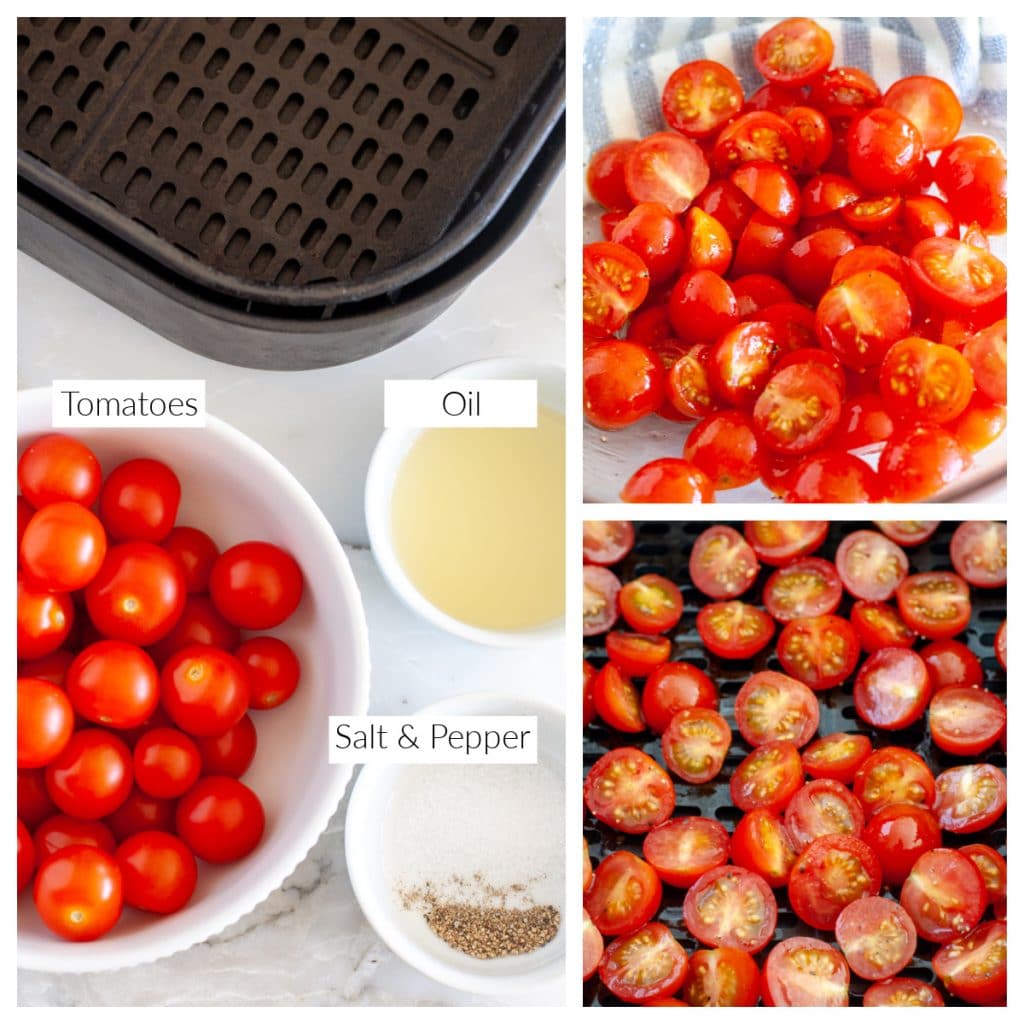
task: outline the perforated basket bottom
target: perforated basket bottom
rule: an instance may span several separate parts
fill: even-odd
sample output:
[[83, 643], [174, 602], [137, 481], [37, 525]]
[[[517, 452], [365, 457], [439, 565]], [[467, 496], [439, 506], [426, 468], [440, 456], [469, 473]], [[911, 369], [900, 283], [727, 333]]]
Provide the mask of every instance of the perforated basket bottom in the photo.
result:
[[[735, 695], [752, 673], [765, 669], [782, 670], [772, 645], [751, 660], [730, 662], [707, 653], [695, 628], [697, 611], [710, 600], [691, 584], [687, 568], [693, 542], [709, 523], [637, 523], [635, 548], [625, 560], [611, 569], [625, 582], [652, 571], [675, 580], [684, 595], [684, 614], [674, 634], [672, 659], [691, 663], [705, 670], [719, 686], [720, 710], [735, 734], [721, 777], [706, 785], [694, 786], [675, 779], [676, 801], [674, 816], [700, 815], [721, 821], [731, 832], [742, 814], [731, 802], [728, 781], [733, 770], [752, 748], [739, 735], [734, 712]], [[852, 702], [852, 677], [841, 687], [818, 693], [821, 712], [819, 736], [835, 732], [860, 732], [870, 736], [873, 746], [896, 745], [912, 749], [921, 755], [935, 774], [954, 765], [987, 760], [1005, 770], [1006, 755], [997, 748], [977, 757], [953, 757], [932, 745], [924, 719], [900, 733], [874, 730], [858, 719]], [[968, 629], [959, 637], [982, 661], [986, 687], [1006, 699], [1006, 675], [994, 655], [995, 632], [1006, 617], [1006, 589], [971, 589], [972, 613]], [[621, 746], [638, 746], [664, 766], [659, 738], [652, 733], [624, 735], [611, 730], [597, 720], [583, 731], [583, 776], [604, 753]], [[643, 836], [629, 836], [610, 829], [588, 814], [583, 828], [594, 864], [615, 850], [627, 849], [641, 856]], [[952, 568], [948, 555], [949, 540], [957, 524], [948, 521], [925, 546], [906, 549], [911, 573]], [[754, 958], [762, 965], [772, 945], [789, 936], [812, 936], [834, 944], [834, 934], [810, 929], [791, 911], [784, 888], [774, 890], [779, 906], [777, 929], [768, 948]], [[663, 902], [655, 919], [667, 925], [689, 954], [700, 946], [682, 925], [683, 890], [665, 885]], [[945, 845], [954, 847], [983, 842], [1006, 854], [1006, 815], [988, 830], [966, 836], [943, 833]], [[902, 973], [939, 986], [929, 963], [938, 946], [919, 940], [915, 957]], [[851, 530], [874, 527], [869, 523], [833, 523], [818, 556], [833, 560], [840, 540]], [[583, 985], [584, 1005], [623, 1005], [603, 987], [596, 976]], [[584, 656], [598, 667], [607, 661], [602, 636], [584, 640]], [[850, 1005], [859, 1006], [869, 983], [853, 975], [850, 988]], [[774, 569], [766, 565], [744, 600], [758, 603], [764, 582]], [[846, 594], [836, 614], [847, 615], [853, 600]], [[964, 1005], [948, 996], [947, 1005]], [[742, 532], [742, 522], [732, 524]]]

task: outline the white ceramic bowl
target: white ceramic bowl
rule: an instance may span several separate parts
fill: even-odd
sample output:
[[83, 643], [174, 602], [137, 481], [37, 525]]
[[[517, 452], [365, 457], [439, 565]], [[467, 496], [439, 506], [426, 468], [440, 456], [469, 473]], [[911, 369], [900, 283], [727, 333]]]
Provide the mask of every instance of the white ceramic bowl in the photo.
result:
[[[374, 451], [368, 471], [365, 494], [365, 513], [371, 546], [378, 565], [391, 587], [407, 606], [433, 624], [451, 633], [481, 644], [506, 647], [529, 646], [563, 634], [562, 616], [534, 629], [505, 632], [480, 628], [461, 621], [440, 610], [423, 596], [408, 577], [395, 552], [391, 526], [391, 501], [398, 471], [410, 449], [423, 431], [414, 429], [384, 431]], [[439, 378], [495, 379], [536, 379], [538, 384], [538, 404], [565, 415], [564, 372], [557, 366], [514, 358], [498, 358], [471, 362], [440, 374]]]
[[[375, 764], [362, 767], [351, 792], [345, 826], [346, 858], [350, 880], [364, 914], [382, 940], [409, 965], [438, 982], [463, 991], [517, 1001], [562, 1000], [564, 983], [566, 916], [564, 904], [560, 907], [562, 919], [558, 934], [550, 943], [525, 955], [479, 961], [448, 946], [401, 909], [382, 868], [389, 798], [402, 771], [417, 770], [411, 765]], [[502, 694], [476, 693], [452, 697], [424, 708], [419, 715], [536, 715], [538, 719], [538, 760], [560, 778], [564, 775], [565, 719], [563, 712], [545, 704]], [[565, 825], [560, 815], [554, 826], [561, 835]]]
[[[206, 529], [222, 549], [248, 538], [272, 541], [292, 552], [304, 570], [305, 590], [300, 607], [287, 623], [272, 632], [291, 644], [302, 661], [302, 677], [295, 695], [277, 710], [253, 713], [259, 740], [255, 761], [243, 780], [259, 794], [268, 817], [264, 839], [249, 857], [224, 867], [201, 863], [197, 890], [188, 907], [166, 918], [127, 910], [113, 931], [93, 943], [70, 943], [52, 935], [38, 919], [28, 890], [20, 895], [18, 913], [18, 966], [38, 970], [80, 972], [117, 968], [150, 961], [180, 951], [221, 931], [270, 895], [305, 857], [327, 825], [347, 787], [352, 767], [328, 765], [327, 715], [366, 713], [369, 689], [369, 655], [365, 621], [359, 595], [347, 558], [329, 523], [310, 496], [278, 461], [242, 433], [211, 416], [202, 429], [147, 429], [113, 428], [68, 431], [94, 449], [106, 472], [128, 457], [150, 456], [172, 465], [183, 485], [179, 522]], [[49, 388], [19, 392], [19, 453], [38, 435], [51, 432]]]

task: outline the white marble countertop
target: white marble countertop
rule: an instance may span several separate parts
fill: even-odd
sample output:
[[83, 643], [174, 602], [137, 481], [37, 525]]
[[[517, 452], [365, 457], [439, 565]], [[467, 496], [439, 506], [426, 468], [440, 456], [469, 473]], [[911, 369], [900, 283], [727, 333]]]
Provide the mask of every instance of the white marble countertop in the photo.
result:
[[[367, 549], [361, 496], [367, 464], [382, 426], [382, 381], [388, 377], [429, 377], [468, 360], [509, 354], [564, 363], [564, 242], [565, 194], [563, 174], [522, 236], [445, 314], [417, 336], [384, 353], [350, 366], [298, 373], [252, 371], [214, 363], [177, 347], [20, 253], [18, 259], [19, 387], [40, 386], [58, 378], [206, 378], [208, 410], [251, 435], [286, 464], [316, 499], [346, 546], [362, 594], [371, 640], [371, 713], [406, 713], [449, 695], [483, 689], [508, 690], [561, 706], [564, 700], [561, 643], [511, 653], [480, 647], [437, 630], [410, 613], [389, 590]], [[183, 953], [140, 967], [89, 975], [18, 971], [19, 1005], [482, 1005], [488, 1002], [441, 986], [407, 966], [379, 941], [359, 910], [344, 867], [344, 802], [312, 852], [280, 889], [225, 932]]]

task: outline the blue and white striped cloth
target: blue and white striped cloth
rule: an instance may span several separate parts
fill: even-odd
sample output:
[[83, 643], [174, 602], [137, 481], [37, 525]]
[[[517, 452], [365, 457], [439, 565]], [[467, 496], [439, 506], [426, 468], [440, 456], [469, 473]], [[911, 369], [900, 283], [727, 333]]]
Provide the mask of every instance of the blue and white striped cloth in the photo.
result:
[[[752, 61], [752, 46], [763, 30], [778, 19], [736, 18], [592, 18], [585, 26], [583, 118], [585, 158], [614, 138], [640, 137], [664, 126], [660, 109], [661, 91], [670, 73], [682, 63], [701, 58], [716, 59], [736, 72], [748, 95], [764, 82]], [[901, 76], [929, 73], [953, 85], [965, 109], [964, 130], [988, 134], [1005, 141], [1007, 90], [1007, 52], [1005, 22], [995, 18], [835, 18], [818, 20], [831, 31], [835, 44], [834, 65], [855, 65], [873, 76], [883, 90]]]

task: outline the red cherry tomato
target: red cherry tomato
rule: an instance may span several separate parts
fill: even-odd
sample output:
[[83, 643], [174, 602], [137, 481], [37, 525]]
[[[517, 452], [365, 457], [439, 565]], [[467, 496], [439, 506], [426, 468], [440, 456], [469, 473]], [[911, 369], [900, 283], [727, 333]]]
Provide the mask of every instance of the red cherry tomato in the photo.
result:
[[850, 620], [865, 651], [873, 653], [884, 648], [893, 647], [911, 648], [916, 637], [915, 632], [906, 625], [895, 608], [883, 602], [856, 601], [851, 610]]
[[830, 614], [837, 608], [842, 597], [842, 586], [833, 564], [817, 557], [806, 557], [791, 562], [775, 570], [765, 583], [761, 599], [769, 613], [779, 622], [787, 623], [796, 619]]
[[733, 256], [733, 244], [728, 232], [721, 222], [695, 204], [687, 211], [684, 221], [684, 247], [683, 270], [707, 269], [719, 274], [725, 274], [731, 264]]
[[717, 688], [708, 675], [699, 668], [685, 662], [669, 662], [654, 669], [644, 683], [641, 702], [643, 718], [653, 732], [660, 734], [666, 730], [674, 715], [685, 708], [707, 708], [717, 711], [719, 699]]
[[653, 669], [667, 661], [671, 654], [672, 644], [668, 637], [617, 631], [608, 634], [606, 638], [606, 650], [611, 661], [624, 673], [629, 676], [647, 676]]
[[617, 522], [589, 520], [583, 523], [583, 563], [605, 566], [619, 562], [631, 551], [635, 541], [635, 530], [632, 523], [624, 521]]
[[950, 143], [940, 154], [935, 166], [935, 180], [946, 196], [950, 206], [962, 222], [977, 222], [983, 231], [994, 234], [1005, 233], [1007, 224], [1007, 177], [1006, 158], [995, 140], [981, 136], [965, 136]]
[[161, 542], [167, 537], [173, 527], [181, 497], [181, 485], [174, 471], [164, 463], [153, 459], [134, 459], [120, 464], [108, 475], [101, 490], [99, 503], [100, 515], [112, 539], [119, 542], [132, 541]]
[[297, 688], [302, 673], [299, 660], [290, 646], [276, 637], [252, 637], [240, 645], [234, 652], [235, 656], [246, 669], [250, 685], [250, 709], [265, 710], [278, 707], [290, 698]]
[[715, 142], [711, 159], [717, 173], [724, 175], [744, 163], [754, 161], [769, 161], [774, 162], [791, 171], [798, 171], [803, 163], [803, 147], [795, 128], [780, 115], [770, 111], [753, 111], [741, 114], [722, 129]]
[[800, 218], [800, 189], [792, 175], [777, 163], [763, 160], [746, 162], [732, 172], [730, 179], [765, 215], [782, 224], [795, 225]]
[[591, 195], [598, 203], [610, 210], [626, 209], [633, 205], [626, 188], [625, 179], [625, 161], [636, 145], [636, 140], [615, 140], [600, 149], [591, 159], [587, 172], [587, 185]]
[[795, 793], [785, 811], [784, 824], [798, 853], [802, 853], [815, 840], [827, 835], [845, 835], [860, 836], [864, 826], [864, 812], [857, 798], [843, 785], [831, 779], [817, 779], [803, 786]]
[[808, 106], [796, 105], [784, 112], [784, 117], [795, 129], [802, 144], [804, 159], [801, 169], [804, 173], [814, 172], [821, 168], [829, 158], [833, 144], [833, 131], [827, 119], [820, 111]]
[[1007, 579], [1007, 532], [1005, 523], [969, 521], [959, 524], [950, 541], [950, 557], [957, 573], [973, 586], [985, 588], [1005, 587]]
[[65, 641], [71, 629], [75, 617], [74, 606], [68, 594], [51, 592], [38, 588], [32, 584], [19, 571], [17, 581], [17, 655], [19, 660], [42, 658], [56, 651]]
[[686, 928], [698, 941], [710, 946], [738, 949], [753, 954], [765, 948], [774, 933], [777, 917], [777, 904], [771, 889], [761, 877], [746, 869], [730, 865], [725, 865], [706, 872], [687, 892], [683, 906], [683, 918]]
[[122, 878], [114, 857], [109, 853], [89, 846], [75, 845], [57, 852], [40, 865], [36, 875], [33, 892], [34, 902], [40, 917], [46, 927], [61, 937], [75, 941], [90, 941], [98, 938], [110, 930], [120, 917], [122, 906]]
[[1005, 858], [990, 846], [978, 843], [961, 847], [960, 852], [969, 857], [975, 865], [983, 879], [988, 897], [997, 919], [1006, 920], [1006, 899], [1008, 866]]
[[801, 757], [804, 771], [814, 779], [825, 779], [838, 781], [848, 785], [853, 782], [857, 770], [872, 751], [871, 738], [859, 733], [832, 733], [813, 742], [802, 751]]
[[600, 933], [605, 936], [611, 936], [632, 933], [654, 917], [661, 902], [662, 886], [657, 874], [648, 863], [628, 851], [620, 850], [604, 858], [594, 871], [593, 883], [584, 896], [584, 909]]
[[208, 589], [210, 573], [215, 562], [220, 553], [217, 546], [210, 536], [201, 530], [188, 526], [176, 526], [169, 533], [160, 545], [180, 562], [184, 575], [187, 594], [205, 593]]
[[970, 454], [954, 437], [940, 427], [923, 425], [892, 435], [879, 458], [878, 470], [881, 484], [889, 501], [919, 501], [932, 497], [945, 486], [957, 480], [971, 464]]
[[598, 635], [608, 631], [616, 622], [618, 615], [618, 603], [617, 599], [621, 584], [618, 578], [608, 569], [598, 565], [583, 565], [582, 633], [585, 637]]
[[984, 676], [980, 660], [966, 645], [954, 640], [940, 640], [928, 644], [918, 652], [925, 663], [935, 691], [948, 687], [982, 687], [984, 680]]
[[659, 203], [645, 202], [637, 205], [618, 221], [612, 233], [611, 241], [628, 249], [641, 259], [649, 274], [650, 281], [655, 284], [666, 282], [677, 274], [683, 259], [685, 245], [682, 227], [669, 209]]
[[963, 114], [961, 105], [956, 95], [947, 83], [931, 76], [917, 75], [897, 80], [886, 92], [882, 100], [884, 106], [896, 111], [913, 123], [921, 136], [926, 150], [940, 149], [952, 142], [959, 130]]
[[748, 321], [732, 328], [723, 334], [711, 347], [707, 365], [708, 380], [715, 395], [728, 404], [745, 408], [752, 406], [770, 378], [779, 350], [770, 324], [762, 321]]
[[956, 418], [966, 409], [974, 389], [973, 372], [966, 358], [954, 348], [918, 337], [908, 337], [896, 342], [887, 352], [881, 366], [879, 381], [883, 401], [893, 416], [907, 422], [944, 423]]
[[257, 745], [257, 735], [255, 727], [249, 715], [245, 715], [233, 726], [220, 736], [198, 739], [197, 743], [201, 760], [203, 776], [224, 775], [239, 779], [247, 771], [255, 756]]
[[852, 971], [860, 977], [874, 982], [895, 976], [910, 963], [916, 949], [917, 937], [914, 925], [909, 915], [898, 902], [878, 896], [858, 900], [842, 909], [835, 923], [836, 939]]
[[970, 336], [963, 348], [963, 353], [971, 367], [978, 390], [986, 398], [999, 405], [1005, 405], [1007, 401], [1007, 381], [1006, 358], [1007, 333], [1006, 320], [1003, 319]]
[[798, 855], [788, 831], [776, 813], [764, 808], [755, 808], [744, 815], [737, 824], [732, 839], [730, 856], [736, 865], [752, 871], [763, 879], [773, 888], [784, 886], [788, 881], [789, 875]]
[[619, 593], [618, 597], [621, 614], [633, 629], [643, 633], [664, 633], [674, 628], [682, 616], [683, 600], [680, 590], [672, 581], [661, 575], [651, 573], [639, 577], [625, 584]]
[[726, 720], [714, 709], [692, 707], [683, 709], [676, 713], [661, 737], [662, 752], [667, 767], [676, 775], [691, 784], [701, 784], [711, 781], [720, 773], [732, 741], [732, 732]]
[[36, 510], [55, 502], [72, 501], [84, 506], [92, 506], [99, 494], [101, 483], [101, 470], [98, 460], [87, 446], [73, 438], [58, 434], [49, 434], [36, 439], [21, 455], [18, 465], [18, 485], [22, 495]]
[[621, 668], [614, 662], [610, 662], [599, 671], [593, 681], [592, 690], [595, 710], [605, 724], [621, 732], [635, 733], [643, 731], [644, 727], [639, 698], [636, 688], [626, 675], [626, 670]]
[[104, 640], [90, 645], [78, 654], [68, 669], [66, 687], [67, 693], [77, 713], [87, 720], [109, 728], [128, 729], [141, 725], [149, 719], [158, 705], [160, 693], [159, 677], [156, 667], [148, 654], [136, 645], [115, 640]]
[[750, 588], [756, 578], [759, 566], [753, 550], [740, 533], [731, 527], [723, 525], [714, 525], [703, 531], [695, 540], [689, 559], [689, 574], [694, 585], [707, 596], [717, 599], [737, 597]]
[[58, 809], [50, 797], [45, 784], [44, 772], [42, 769], [28, 770], [19, 769], [17, 777], [17, 808], [18, 818], [23, 821], [28, 828], [32, 829], [45, 819], [56, 813]]
[[876, 83], [868, 74], [855, 67], [837, 67], [829, 70], [811, 85], [810, 104], [820, 110], [831, 120], [852, 118], [862, 111], [877, 105], [881, 99], [881, 93]]
[[803, 773], [799, 751], [793, 743], [786, 741], [771, 741], [758, 747], [737, 766], [730, 780], [730, 794], [734, 805], [745, 812], [761, 807], [776, 813], [782, 810], [803, 782]]
[[701, 608], [697, 617], [697, 628], [705, 647], [719, 657], [732, 660], [744, 660], [752, 657], [769, 644], [774, 632], [774, 623], [771, 617], [759, 608], [739, 601], [711, 602]]
[[192, 851], [176, 836], [161, 831], [148, 831], [135, 834], [123, 842], [117, 851], [117, 861], [123, 881], [124, 902], [128, 905], [146, 911], [164, 914], [174, 913], [189, 902], [196, 886], [198, 871]]
[[79, 589], [87, 585], [99, 570], [106, 553], [106, 537], [101, 523], [87, 508], [74, 502], [52, 502], [34, 514], [26, 527], [20, 542], [20, 559], [27, 578], [34, 586], [51, 591], [64, 592]]
[[17, 679], [17, 769], [39, 768], [50, 763], [63, 751], [71, 737], [74, 725], [74, 712], [71, 704], [61, 687], [47, 680], [26, 677]]
[[683, 459], [661, 458], [647, 463], [635, 472], [624, 486], [620, 495], [622, 501], [629, 503], [669, 503], [706, 504], [715, 502], [715, 492], [710, 479], [699, 469]]
[[37, 861], [40, 865], [52, 854], [69, 846], [82, 845], [90, 846], [113, 854], [116, 847], [115, 839], [110, 829], [100, 821], [72, 817], [64, 814], [57, 814], [48, 818], [38, 826], [33, 837]]
[[[674, 789], [669, 774], [652, 758], [635, 748], [621, 747], [602, 756], [589, 771], [584, 786], [584, 797], [587, 806], [597, 819], [622, 832], [641, 835], [670, 817], [675, 803]], [[595, 921], [604, 934], [608, 934], [601, 926], [595, 917]]]
[[819, 705], [814, 693], [804, 684], [782, 673], [771, 671], [762, 671], [754, 674], [744, 683], [736, 696], [735, 713], [738, 728], [746, 741], [754, 747], [774, 741], [788, 741], [799, 747], [806, 745], [817, 730], [819, 719]]
[[762, 994], [765, 1005], [783, 1007], [805, 1006], [820, 1007], [849, 1006], [849, 967], [841, 953], [821, 940], [809, 937], [799, 936], [782, 940], [771, 950], [765, 963], [762, 985]]
[[967, 627], [971, 612], [970, 592], [962, 578], [952, 572], [934, 571], [909, 576], [898, 586], [897, 595], [901, 618], [915, 631], [931, 639], [943, 639], [953, 637]]
[[248, 787], [236, 779], [222, 776], [209, 776], [202, 779], [180, 799], [176, 812], [176, 831], [195, 855], [210, 863], [221, 864], [235, 861], [250, 854], [262, 838], [265, 826], [265, 814], [258, 796]]
[[879, 365], [890, 347], [908, 334], [911, 322], [911, 307], [908, 297], [898, 283], [886, 273], [872, 270], [852, 274], [830, 288], [822, 297], [817, 307], [816, 326], [822, 345], [832, 351], [844, 365], [853, 369], [863, 369]]
[[881, 885], [881, 867], [875, 854], [865, 842], [851, 835], [826, 835], [813, 841], [799, 857], [792, 870], [788, 890], [791, 907], [798, 917], [812, 928], [831, 930], [844, 907], [866, 896], [878, 896]]
[[180, 616], [169, 633], [150, 648], [150, 652], [158, 665], [162, 666], [174, 654], [188, 646], [202, 644], [230, 650], [238, 646], [241, 640], [240, 630], [225, 619], [217, 610], [211, 598], [205, 594], [194, 594], [187, 596]]
[[689, 1006], [721, 1006], [750, 1007], [755, 1006], [759, 995], [760, 977], [757, 965], [749, 953], [739, 949], [720, 948], [716, 949], [699, 949], [691, 955], [688, 976], [680, 993]]
[[31, 881], [34, 873], [36, 860], [35, 849], [31, 836], [27, 828], [19, 817], [17, 828], [17, 892], [21, 892]]
[[896, 1007], [911, 1006], [945, 1006], [941, 995], [935, 987], [927, 983], [911, 977], [897, 977], [873, 984], [863, 993], [862, 1006]]
[[144, 733], [136, 743], [133, 755], [134, 778], [138, 787], [151, 796], [159, 798], [177, 798], [193, 786], [200, 774], [200, 753], [194, 741], [184, 733], [176, 729], [158, 728]]
[[236, 723], [245, 713], [249, 705], [249, 682], [245, 668], [235, 657], [227, 652], [205, 645], [194, 645], [174, 654], [165, 665], [161, 674], [162, 704], [176, 725], [193, 736], [207, 737], [220, 735]]
[[936, 694], [929, 705], [928, 723], [932, 741], [939, 748], [949, 753], [971, 756], [979, 754], [993, 745], [1006, 729], [1006, 706], [998, 696], [977, 687], [946, 686]]
[[593, 923], [588, 912], [584, 908], [582, 927], [583, 953], [583, 980], [586, 981], [596, 973], [604, 951], [604, 939]]
[[637, 1004], [666, 997], [677, 991], [686, 977], [688, 965], [687, 953], [664, 924], [650, 921], [634, 933], [617, 938], [609, 944], [600, 962], [599, 973], [602, 981], [612, 994], [628, 1003]]
[[[649, 349], [629, 341], [611, 340], [592, 344], [585, 352], [583, 374], [584, 410], [588, 421], [601, 430], [620, 429], [656, 411], [663, 400], [665, 371], [661, 360]], [[270, 628], [265, 625], [250, 628]]]
[[841, 408], [841, 395], [828, 371], [809, 361], [780, 368], [768, 381], [756, 402], [753, 413], [755, 430], [760, 445], [779, 453], [790, 455], [801, 454], [820, 447], [834, 430], [838, 422]]
[[691, 344], [714, 344], [718, 338], [739, 321], [739, 310], [732, 287], [719, 274], [707, 269], [696, 269], [683, 274], [673, 288], [669, 298], [669, 318], [676, 336]]
[[686, 459], [708, 476], [716, 490], [725, 490], [744, 486], [758, 478], [757, 459], [758, 445], [750, 416], [736, 409], [713, 413], [694, 426], [687, 437], [683, 453]]
[[1006, 777], [1000, 769], [990, 764], [969, 764], [948, 768], [935, 779], [936, 792], [934, 810], [942, 828], [956, 834], [967, 834], [980, 831], [990, 826], [1005, 812], [1007, 786]]
[[223, 553], [214, 565], [210, 579], [210, 594], [217, 609], [230, 622], [245, 629], [258, 630], [273, 628], [288, 619], [296, 609], [302, 597], [303, 585], [301, 570], [293, 557], [275, 544], [257, 541], [249, 541], [234, 546]]
[[933, 970], [951, 995], [973, 1005], [1004, 1005], [1006, 1001], [1007, 979], [1006, 924], [1001, 921], [985, 922], [970, 933], [943, 946], [932, 959]]
[[856, 771], [853, 790], [870, 817], [889, 804], [910, 804], [931, 809], [935, 796], [935, 780], [925, 761], [913, 751], [898, 747], [882, 747], [871, 754]]
[[640, 141], [626, 158], [625, 177], [627, 190], [634, 203], [651, 202], [661, 203], [675, 215], [683, 213], [708, 184], [710, 173], [706, 157], [698, 145], [686, 137], [670, 132], [656, 132]]
[[1005, 619], [997, 631], [994, 648], [995, 653], [1001, 667], [1006, 671], [1007, 637], [1007, 622]]
[[915, 183], [924, 159], [925, 148], [920, 134], [914, 124], [895, 110], [884, 106], [864, 111], [854, 118], [847, 133], [847, 155], [850, 172], [855, 181], [867, 190], [874, 193], [897, 192], [909, 189]]
[[953, 238], [945, 237], [925, 238], [916, 243], [910, 253], [909, 263], [913, 284], [921, 299], [941, 311], [955, 315], [974, 310], [1000, 299], [1006, 292], [1007, 278], [1005, 265], [992, 253]]
[[984, 883], [979, 872], [970, 859], [956, 850], [941, 848], [924, 852], [912, 869], [900, 891], [900, 902], [912, 919], [919, 935], [928, 941], [941, 943], [950, 941], [969, 932], [981, 919], [987, 900]]
[[760, 562], [770, 565], [781, 565], [802, 556], [812, 554], [825, 541], [829, 523], [822, 521], [774, 521], [748, 521], [744, 526], [744, 534]]
[[833, 56], [833, 42], [829, 32], [810, 18], [789, 18], [775, 24], [760, 36], [754, 48], [754, 61], [757, 68], [767, 80], [788, 85], [806, 85], [828, 70]]
[[733, 72], [720, 63], [709, 60], [696, 60], [683, 65], [675, 70], [666, 81], [662, 96], [662, 111], [668, 126], [687, 136], [698, 138], [711, 136], [741, 110], [743, 103], [743, 88]]
[[939, 847], [942, 842], [941, 831], [935, 816], [923, 807], [910, 804], [895, 803], [884, 806], [871, 817], [860, 837], [875, 851], [881, 865], [884, 883], [893, 888], [901, 886], [922, 854]]
[[909, 570], [908, 559], [901, 548], [882, 534], [867, 530], [858, 530], [849, 534], [841, 541], [836, 554], [836, 570], [846, 590], [854, 597], [869, 602], [886, 601], [895, 595], [897, 587], [907, 575]]
[[175, 827], [176, 800], [151, 797], [135, 786], [125, 800], [105, 821], [118, 841], [122, 842], [129, 837], [138, 833], [150, 830], [173, 831]]
[[924, 662], [915, 651], [895, 647], [882, 649], [870, 655], [860, 668], [854, 684], [853, 695], [858, 717], [876, 728], [888, 730], [905, 729], [923, 716], [931, 694], [931, 682]]
[[104, 817], [114, 811], [126, 798], [131, 790], [133, 778], [131, 751], [114, 733], [98, 729], [83, 729], [74, 733], [57, 758], [47, 764], [45, 777], [48, 791], [55, 804], [65, 813], [75, 817], [95, 819]]
[[728, 832], [721, 823], [711, 819], [696, 816], [670, 819], [648, 832], [643, 841], [643, 855], [664, 883], [686, 889], [708, 871], [724, 864], [729, 860], [730, 842]]

